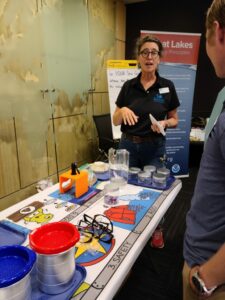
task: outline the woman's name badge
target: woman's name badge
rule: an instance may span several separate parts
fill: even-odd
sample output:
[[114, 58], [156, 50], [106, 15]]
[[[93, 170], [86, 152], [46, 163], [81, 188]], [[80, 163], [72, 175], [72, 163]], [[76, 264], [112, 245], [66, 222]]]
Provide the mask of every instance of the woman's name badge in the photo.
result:
[[167, 87], [163, 87], [165, 88], [160, 88], [159, 91], [160, 94], [169, 93], [169, 88]]

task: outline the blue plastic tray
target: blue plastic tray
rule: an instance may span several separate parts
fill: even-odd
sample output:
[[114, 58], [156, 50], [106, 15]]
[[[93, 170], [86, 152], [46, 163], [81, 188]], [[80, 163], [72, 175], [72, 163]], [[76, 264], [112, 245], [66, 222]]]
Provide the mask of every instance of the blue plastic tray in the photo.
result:
[[159, 190], [166, 190], [170, 188], [172, 184], [175, 180], [175, 177], [174, 176], [170, 176], [167, 180], [167, 183], [165, 188], [159, 188], [155, 187], [151, 184], [138, 183], [138, 181], [136, 180], [128, 180], [128, 183], [131, 184], [140, 186], [144, 187], [151, 188]]
[[71, 298], [74, 293], [79, 287], [82, 284], [86, 277], [86, 269], [82, 266], [76, 264], [76, 269], [71, 286], [69, 289], [62, 293], [54, 295], [47, 294], [39, 290], [38, 285], [38, 281], [37, 283], [35, 272], [35, 267], [31, 274], [31, 281], [32, 289], [31, 300], [66, 300]]
[[30, 231], [30, 230], [6, 220], [1, 220], [0, 223], [0, 237], [1, 235], [0, 242], [0, 246], [9, 245], [19, 245], [23, 244], [26, 239], [27, 235]]

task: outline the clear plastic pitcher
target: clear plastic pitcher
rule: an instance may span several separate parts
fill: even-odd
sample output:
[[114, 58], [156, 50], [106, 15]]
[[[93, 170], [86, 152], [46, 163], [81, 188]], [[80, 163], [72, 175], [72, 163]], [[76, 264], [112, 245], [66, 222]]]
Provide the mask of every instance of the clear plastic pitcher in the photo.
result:
[[110, 175], [110, 181], [115, 183], [115, 182], [119, 184], [119, 185], [123, 185], [127, 183], [128, 179], [129, 163], [129, 153], [128, 151], [124, 149], [120, 149], [116, 150], [112, 148], [110, 148], [108, 154], [109, 165]]

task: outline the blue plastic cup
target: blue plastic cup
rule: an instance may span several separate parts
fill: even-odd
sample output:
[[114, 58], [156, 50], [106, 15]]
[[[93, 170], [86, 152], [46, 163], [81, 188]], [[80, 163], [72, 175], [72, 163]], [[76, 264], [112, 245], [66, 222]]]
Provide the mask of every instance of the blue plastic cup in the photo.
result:
[[31, 299], [31, 271], [36, 261], [36, 255], [34, 251], [27, 248], [23, 246], [17, 245], [12, 245], [8, 246], [4, 246], [0, 247], [0, 299], [15, 300], [26, 300]]

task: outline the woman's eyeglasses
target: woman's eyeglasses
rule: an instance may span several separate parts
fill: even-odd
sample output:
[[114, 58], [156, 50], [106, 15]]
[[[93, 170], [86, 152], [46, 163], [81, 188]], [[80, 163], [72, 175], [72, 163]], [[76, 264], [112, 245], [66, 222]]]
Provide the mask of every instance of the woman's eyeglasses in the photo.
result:
[[148, 58], [151, 53], [151, 57], [153, 58], [155, 58], [159, 55], [159, 51], [155, 50], [151, 50], [151, 51], [145, 49], [143, 50], [139, 53], [143, 58]]
[[113, 238], [113, 225], [111, 221], [106, 216], [98, 214], [93, 217], [93, 218], [89, 216], [86, 214], [83, 215], [83, 220], [80, 220], [77, 226], [80, 233], [80, 241], [84, 243], [88, 243], [92, 241], [93, 238], [96, 238], [104, 242], [109, 243], [110, 243]]

